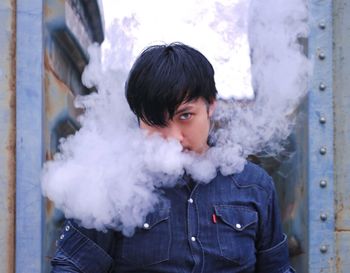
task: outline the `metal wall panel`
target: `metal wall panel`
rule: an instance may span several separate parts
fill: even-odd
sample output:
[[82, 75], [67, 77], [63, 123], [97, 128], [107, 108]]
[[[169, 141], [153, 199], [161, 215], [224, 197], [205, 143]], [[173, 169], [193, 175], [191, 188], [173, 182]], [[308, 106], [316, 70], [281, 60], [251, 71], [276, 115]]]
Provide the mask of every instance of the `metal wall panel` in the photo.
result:
[[350, 150], [350, 72], [350, 0], [336, 0], [334, 3], [333, 20], [334, 32], [334, 60], [333, 65], [334, 85], [334, 113], [335, 163], [335, 175], [336, 189], [335, 193], [336, 215], [336, 243], [337, 259], [336, 263], [337, 273], [345, 273], [350, 272], [350, 175], [350, 159], [349, 161]]
[[[102, 42], [104, 36], [97, 1], [69, 0], [64, 1], [48, 0], [44, 2], [44, 8], [45, 12], [44, 17], [44, 67], [45, 113], [44, 124], [45, 152], [46, 160], [50, 160], [58, 150], [59, 139], [75, 132], [79, 127], [77, 116], [82, 112], [74, 107], [74, 100], [76, 95], [81, 95], [88, 94], [93, 91], [88, 89], [82, 85], [81, 77], [84, 67], [88, 63], [87, 47], [94, 42]], [[59, 210], [55, 209], [53, 203], [46, 199], [44, 200], [45, 226], [43, 233], [43, 272], [50, 272], [51, 267], [49, 261], [49, 257], [53, 255], [56, 247], [55, 242], [59, 235], [64, 218], [64, 216]]]
[[[14, 94], [8, 90], [5, 97], [1, 97], [0, 114], [6, 116], [9, 121], [0, 125], [6, 125], [6, 142], [0, 144], [2, 150], [9, 149], [16, 144], [16, 163], [10, 153], [5, 154], [1, 159], [6, 161], [7, 172], [1, 170], [1, 174], [10, 175], [13, 180], [1, 177], [2, 192], [1, 196], [6, 196], [8, 201], [0, 204], [5, 208], [0, 211], [5, 214], [4, 221], [1, 225], [2, 238], [8, 243], [0, 257], [10, 263], [15, 260], [16, 272], [25, 273], [49, 272], [50, 268], [49, 263], [50, 257], [55, 249], [54, 243], [57, 237], [58, 225], [63, 217], [59, 211], [55, 210], [52, 203], [42, 198], [40, 180], [41, 169], [44, 161], [51, 158], [57, 150], [59, 138], [72, 133], [78, 128], [75, 119], [79, 113], [73, 106], [74, 97], [78, 94], [86, 94], [92, 91], [82, 86], [81, 79], [81, 73], [88, 59], [86, 54], [87, 46], [95, 42], [102, 42], [103, 34], [100, 13], [96, 1], [80, 1], [76, 0], [56, 1], [52, 0], [42, 1], [16, 0], [16, 30], [12, 30], [17, 44], [1, 42], [6, 51], [12, 49], [16, 54], [16, 58], [9, 52], [3, 65], [11, 64], [14, 71], [13, 78], [8, 74], [4, 75], [16, 82], [16, 106], [12, 105], [12, 113], [10, 106], [6, 105], [15, 99]], [[14, 196], [10, 186], [15, 184], [16, 177], [16, 227], [10, 217], [14, 216], [10, 206]], [[9, 24], [5, 30], [10, 29], [11, 17], [8, 9], [4, 8], [5, 13], [4, 22]], [[13, 244], [11, 247], [11, 236], [9, 227], [16, 232], [15, 254]], [[6, 72], [11, 69], [3, 67], [1, 61], [1, 68]], [[15, 270], [13, 265], [10, 270]], [[13, 166], [13, 174], [10, 173]]]
[[16, 12], [15, 1], [0, 1], [0, 20], [1, 24], [0, 33], [0, 122], [0, 266], [0, 272], [5, 273], [14, 272], [14, 268], [15, 234], [14, 220], [15, 216], [15, 105], [15, 69], [16, 23]]
[[306, 43], [306, 51], [313, 63], [313, 69], [309, 84], [309, 93], [300, 108], [297, 125], [290, 139], [290, 143], [281, 159], [281, 163], [273, 172], [281, 202], [283, 222], [286, 231], [289, 237], [289, 244], [292, 264], [298, 272], [306, 273], [335, 272], [335, 267], [337, 256], [337, 252], [335, 248], [334, 173], [333, 150], [334, 141], [333, 136], [333, 99], [332, 38], [332, 1], [328, 0], [308, 0], [310, 34]]

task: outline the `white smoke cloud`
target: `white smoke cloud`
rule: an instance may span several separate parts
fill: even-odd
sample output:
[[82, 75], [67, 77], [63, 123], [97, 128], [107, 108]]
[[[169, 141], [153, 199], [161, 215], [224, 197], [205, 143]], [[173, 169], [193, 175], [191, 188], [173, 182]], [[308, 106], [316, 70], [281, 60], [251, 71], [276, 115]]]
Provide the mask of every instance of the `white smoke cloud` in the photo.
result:
[[[89, 49], [90, 61], [83, 74], [83, 82], [87, 87], [96, 86], [98, 93], [77, 98], [76, 105], [86, 110], [79, 120], [82, 126], [79, 132], [61, 141], [60, 150], [53, 160], [45, 164], [42, 179], [43, 194], [53, 201], [58, 208], [64, 211], [66, 217], [78, 219], [85, 227], [93, 227], [100, 230], [111, 228], [120, 230], [126, 235], [131, 235], [136, 227], [142, 225], [147, 214], [152, 211], [161, 198], [157, 188], [174, 186], [185, 170], [200, 182], [209, 182], [215, 175], [218, 167], [224, 175], [238, 172], [243, 169], [247, 155], [263, 151], [276, 154], [281, 148], [280, 142], [288, 136], [293, 126], [295, 110], [306, 91], [309, 63], [296, 39], [307, 35], [307, 10], [304, 0], [271, 0], [181, 1], [171, 2], [155, 1], [130, 1], [129, 5], [116, 1], [120, 5], [114, 11], [117, 19], [111, 24], [106, 33], [107, 39], [101, 48], [95, 45]], [[215, 114], [214, 123], [220, 126], [211, 134], [217, 143], [203, 156], [183, 153], [181, 145], [176, 140], [165, 140], [158, 136], [147, 136], [139, 129], [135, 118], [129, 109], [124, 94], [124, 83], [132, 63], [143, 48], [160, 41], [170, 42], [181, 41], [200, 50], [212, 63], [216, 72], [215, 79], [222, 98], [234, 93], [236, 97], [252, 97], [252, 78], [256, 95], [254, 100], [221, 102]], [[252, 53], [252, 66], [249, 60]]]

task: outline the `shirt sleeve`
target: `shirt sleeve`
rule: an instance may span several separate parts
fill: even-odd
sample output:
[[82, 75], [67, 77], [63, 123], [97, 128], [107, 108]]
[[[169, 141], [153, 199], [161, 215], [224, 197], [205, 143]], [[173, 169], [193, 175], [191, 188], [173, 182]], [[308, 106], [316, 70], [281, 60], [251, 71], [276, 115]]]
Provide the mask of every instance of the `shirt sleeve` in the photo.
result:
[[260, 221], [259, 234], [257, 244], [257, 254], [256, 273], [295, 273], [294, 269], [290, 266], [287, 240], [287, 236], [282, 232], [282, 228], [279, 207], [274, 183], [269, 176], [270, 194], [268, 200]]
[[[80, 227], [71, 220], [67, 220], [65, 224], [58, 240], [56, 253], [51, 261], [52, 269], [51, 273], [94, 273], [98, 272], [105, 273], [111, 272], [113, 268], [113, 259], [104, 248], [113, 243], [111, 239], [111, 234], [98, 232], [95, 230], [88, 230]], [[101, 241], [101, 245], [97, 243]]]

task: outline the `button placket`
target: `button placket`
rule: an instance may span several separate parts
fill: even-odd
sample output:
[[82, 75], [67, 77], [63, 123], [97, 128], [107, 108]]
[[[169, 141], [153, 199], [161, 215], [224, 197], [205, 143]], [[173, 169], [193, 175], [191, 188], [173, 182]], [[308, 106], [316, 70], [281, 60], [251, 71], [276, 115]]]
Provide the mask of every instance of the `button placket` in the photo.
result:
[[199, 230], [198, 232], [199, 219], [197, 203], [197, 198], [199, 198], [199, 192], [200, 184], [196, 183], [190, 193], [187, 200], [187, 224], [188, 226], [187, 231], [188, 241], [193, 260], [194, 264], [193, 272], [200, 272], [201, 268], [202, 268], [203, 258], [204, 253], [201, 244], [199, 237], [198, 239]]
[[193, 243], [197, 241], [197, 238], [193, 235], [195, 235], [195, 230], [196, 230], [194, 226], [193, 225], [193, 221], [195, 218], [195, 208], [194, 201], [192, 197], [191, 197], [187, 199], [188, 205], [188, 222], [189, 240]]
[[197, 221], [193, 221], [195, 220], [197, 216], [196, 211], [196, 206], [194, 202], [194, 198], [191, 196], [190, 196], [187, 201], [188, 203], [187, 209], [188, 209], [188, 232], [189, 237], [188, 237], [190, 242], [193, 243], [197, 242], [196, 232], [197, 228]]

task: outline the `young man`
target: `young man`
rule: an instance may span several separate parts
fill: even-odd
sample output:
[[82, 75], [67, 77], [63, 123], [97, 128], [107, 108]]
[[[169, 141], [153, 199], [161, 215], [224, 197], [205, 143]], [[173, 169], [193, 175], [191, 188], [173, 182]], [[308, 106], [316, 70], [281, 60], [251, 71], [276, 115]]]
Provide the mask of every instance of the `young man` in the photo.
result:
[[[295, 271], [289, 266], [286, 236], [282, 232], [276, 193], [272, 179], [261, 169], [251, 163], [247, 163], [243, 171], [238, 174], [224, 176], [219, 172], [209, 184], [199, 184], [187, 176], [177, 187], [164, 189], [164, 195], [170, 202], [170, 207], [160, 208], [148, 215], [143, 228], [139, 228], [133, 236], [128, 238], [115, 231], [104, 233], [82, 228], [72, 221], [67, 221], [59, 240], [56, 254], [52, 261], [53, 272], [82, 272], [86, 273], [109, 272], [144, 272], [243, 273], [289, 273]], [[165, 138], [175, 138], [182, 144], [184, 152], [191, 151], [202, 155], [209, 149], [208, 140], [210, 125], [210, 118], [214, 111], [217, 92], [215, 85], [213, 68], [207, 59], [198, 51], [183, 44], [176, 43], [168, 45], [153, 46], [145, 50], [136, 61], [130, 73], [126, 86], [126, 96], [131, 109], [139, 119], [140, 127], [150, 133], [159, 133]]]

